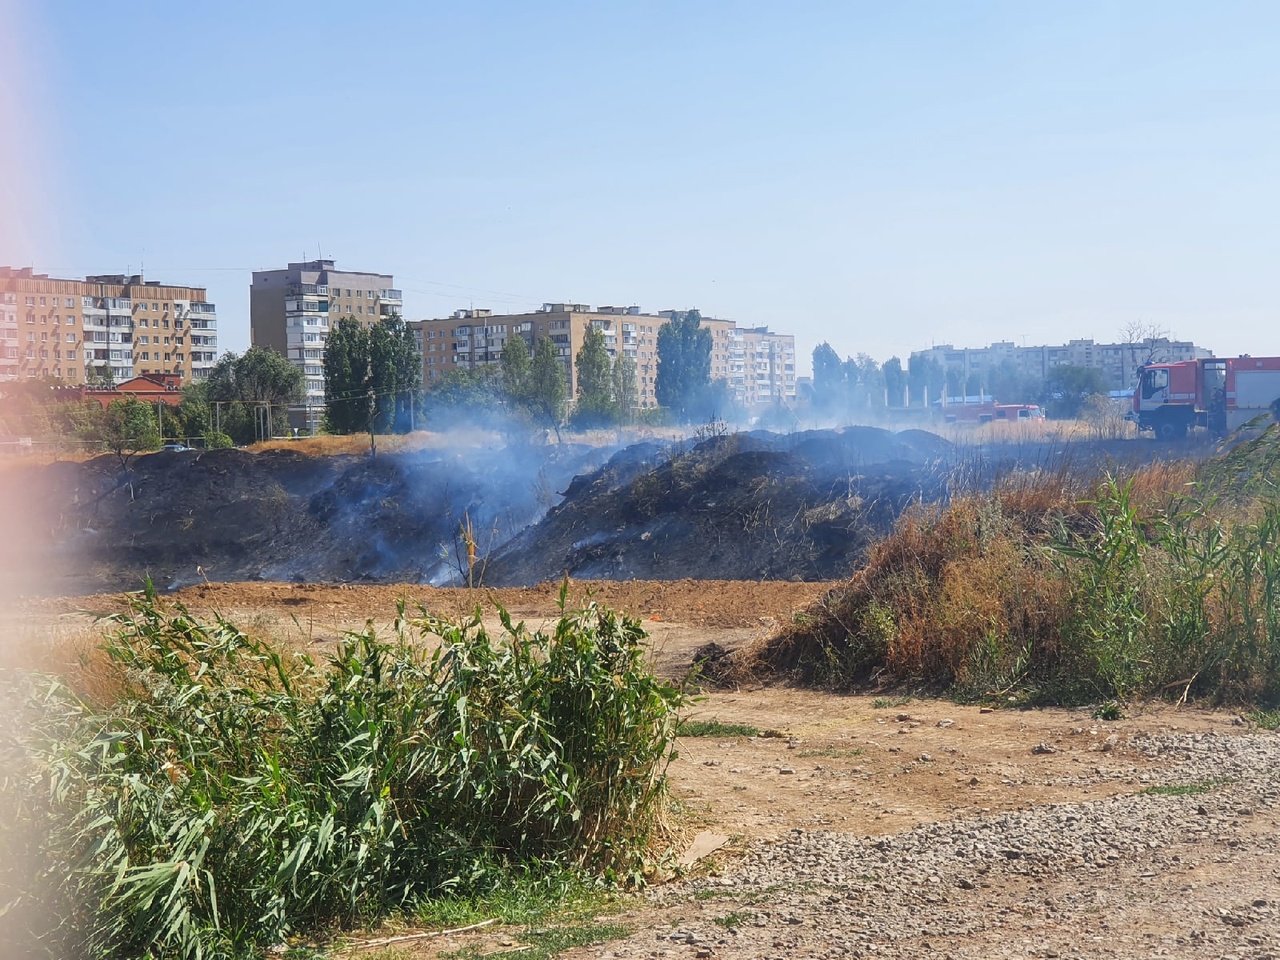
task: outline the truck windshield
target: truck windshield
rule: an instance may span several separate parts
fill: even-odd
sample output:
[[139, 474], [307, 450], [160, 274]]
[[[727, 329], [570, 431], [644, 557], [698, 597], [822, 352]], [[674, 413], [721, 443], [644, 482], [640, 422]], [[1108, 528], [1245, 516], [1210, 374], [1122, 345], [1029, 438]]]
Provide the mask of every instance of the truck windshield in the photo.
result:
[[1166, 388], [1169, 383], [1169, 374], [1167, 369], [1148, 369], [1143, 373], [1142, 388], [1142, 399], [1149, 399], [1156, 393]]

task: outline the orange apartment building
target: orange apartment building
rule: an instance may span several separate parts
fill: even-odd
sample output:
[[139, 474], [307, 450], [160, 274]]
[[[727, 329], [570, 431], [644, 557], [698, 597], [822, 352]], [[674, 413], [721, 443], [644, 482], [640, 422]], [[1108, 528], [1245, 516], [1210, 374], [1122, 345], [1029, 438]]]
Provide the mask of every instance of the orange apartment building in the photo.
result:
[[100, 275], [80, 280], [53, 278], [26, 268], [0, 267], [0, 380], [50, 379], [77, 386], [108, 374], [117, 383], [143, 374], [174, 375], [186, 382], [206, 378], [218, 357], [216, 307], [208, 302], [205, 288], [167, 285], [135, 275]]
[[[450, 371], [497, 364], [509, 336], [524, 336], [531, 354], [540, 338], [551, 338], [565, 367], [571, 398], [577, 394], [575, 359], [590, 326], [600, 328], [611, 357], [628, 356], [635, 362], [638, 404], [641, 408], [656, 407], [657, 339], [659, 329], [675, 315], [673, 311], [646, 314], [637, 306], [617, 307], [567, 303], [547, 303], [533, 313], [498, 315], [487, 309], [460, 309], [449, 318], [411, 322], [423, 359], [423, 382], [427, 387]], [[702, 323], [712, 332], [712, 379], [725, 379], [739, 402], [750, 405], [795, 398], [795, 352], [793, 336], [770, 333], [766, 327], [738, 328], [735, 321], [704, 317]]]

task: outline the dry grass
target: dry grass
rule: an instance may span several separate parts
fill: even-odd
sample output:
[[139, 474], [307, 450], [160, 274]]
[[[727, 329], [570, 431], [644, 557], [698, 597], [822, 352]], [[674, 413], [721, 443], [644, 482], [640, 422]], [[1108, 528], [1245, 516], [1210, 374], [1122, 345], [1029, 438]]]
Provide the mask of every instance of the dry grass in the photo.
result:
[[[1088, 441], [1100, 439], [1096, 425], [1085, 420], [1019, 420], [1015, 422], [993, 422], [985, 424], [965, 423], [939, 424], [928, 427], [947, 439], [962, 446], [972, 444], [1033, 443]], [[1114, 435], [1108, 435], [1106, 439], [1118, 439], [1137, 436], [1136, 428], [1122, 421], [1123, 427]]]
[[[418, 431], [408, 434], [378, 435], [377, 446], [379, 453], [399, 453], [468, 445], [477, 447], [499, 445], [505, 442], [498, 433], [475, 430], [460, 432], [444, 432]], [[252, 444], [246, 449], [256, 453], [274, 450], [288, 450], [309, 456], [322, 457], [346, 455], [368, 455], [370, 447], [368, 434], [324, 435], [294, 439], [279, 439]]]
[[[874, 546], [863, 568], [842, 588], [831, 592], [787, 627], [745, 652], [734, 667], [742, 677], [767, 673], [787, 675], [800, 682], [836, 685], [872, 681], [921, 684], [991, 694], [1030, 675], [1053, 673], [1063, 655], [1062, 632], [1070, 611], [1070, 584], [1049, 544], [1061, 529], [1087, 531], [1094, 524], [1091, 497], [1098, 481], [1064, 469], [1015, 472], [1003, 478], [991, 492], [960, 495], [945, 506], [918, 506], [901, 516], [893, 533]], [[1153, 509], [1168, 506], [1196, 475], [1193, 463], [1158, 463], [1137, 470], [1134, 480], [1135, 501]]]

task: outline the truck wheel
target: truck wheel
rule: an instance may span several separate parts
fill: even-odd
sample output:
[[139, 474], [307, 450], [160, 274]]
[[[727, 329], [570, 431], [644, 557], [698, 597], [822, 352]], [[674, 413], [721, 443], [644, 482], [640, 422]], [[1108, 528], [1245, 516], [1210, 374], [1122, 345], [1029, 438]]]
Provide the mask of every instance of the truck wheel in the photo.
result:
[[1174, 440], [1186, 437], [1186, 424], [1169, 419], [1160, 422], [1155, 428], [1156, 436], [1162, 440]]

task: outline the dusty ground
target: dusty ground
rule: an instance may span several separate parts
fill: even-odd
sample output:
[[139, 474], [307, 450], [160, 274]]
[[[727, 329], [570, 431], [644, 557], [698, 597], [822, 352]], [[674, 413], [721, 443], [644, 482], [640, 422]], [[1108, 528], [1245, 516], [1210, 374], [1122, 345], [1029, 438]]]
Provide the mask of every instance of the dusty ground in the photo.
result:
[[[709, 830], [729, 840], [682, 878], [632, 902], [617, 921], [635, 930], [629, 939], [570, 951], [572, 957], [1102, 956], [1280, 957], [1279, 737], [1250, 728], [1237, 714], [1158, 705], [1133, 709], [1124, 720], [1102, 723], [1085, 710], [994, 710], [890, 693], [850, 697], [768, 686], [706, 693], [693, 705], [692, 717], [754, 726], [768, 736], [684, 738], [670, 775], [685, 835]], [[201, 585], [175, 595], [195, 612], [219, 611], [244, 625], [295, 642], [321, 646], [343, 630], [389, 619], [399, 598], [423, 602], [434, 612], [455, 614], [493, 597], [530, 622], [553, 616], [559, 585], [483, 592], [416, 587], [343, 587], [258, 583]], [[752, 640], [823, 592], [823, 584], [685, 582], [571, 583], [571, 598], [587, 595], [644, 619], [661, 672], [683, 677], [694, 649], [711, 640], [730, 647]], [[32, 601], [7, 613], [7, 637], [30, 637], [49, 622], [84, 637], [91, 628], [78, 610], [108, 611], [117, 597]], [[398, 945], [396, 956], [425, 957], [466, 947], [501, 953], [519, 945], [520, 931], [490, 928], [470, 934]]]

